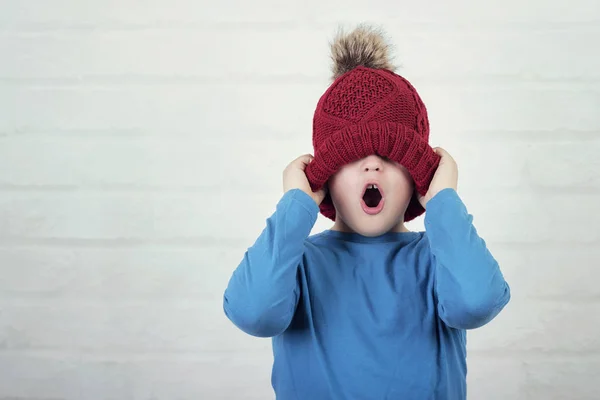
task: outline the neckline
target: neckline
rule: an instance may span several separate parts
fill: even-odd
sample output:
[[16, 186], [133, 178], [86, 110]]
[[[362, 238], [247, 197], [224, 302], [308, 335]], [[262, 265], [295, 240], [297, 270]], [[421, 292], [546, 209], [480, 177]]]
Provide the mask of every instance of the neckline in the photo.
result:
[[345, 232], [328, 229], [322, 232], [322, 235], [345, 241], [361, 243], [375, 243], [396, 242], [407, 243], [421, 236], [422, 232], [415, 231], [403, 232], [388, 232], [378, 236], [372, 237], [362, 235], [358, 233], [350, 232]]

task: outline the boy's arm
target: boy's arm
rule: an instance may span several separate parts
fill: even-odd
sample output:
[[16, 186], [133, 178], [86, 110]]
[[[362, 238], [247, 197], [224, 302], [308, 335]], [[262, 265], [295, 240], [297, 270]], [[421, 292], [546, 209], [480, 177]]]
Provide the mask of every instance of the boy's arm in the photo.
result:
[[289, 325], [295, 312], [300, 290], [297, 278], [298, 267], [304, 252], [304, 243], [316, 221], [319, 211], [317, 203], [307, 194], [298, 188], [288, 191], [283, 195], [271, 217], [267, 219], [266, 227], [256, 241], [246, 252], [243, 259], [232, 275], [224, 293], [223, 304], [225, 314], [236, 326], [245, 332], [254, 336], [265, 337], [275, 336], [283, 332]]
[[459, 329], [473, 329], [483, 326], [493, 319], [504, 307], [510, 299], [510, 289], [502, 274], [497, 262], [487, 248], [484, 240], [479, 237], [472, 223], [473, 218], [469, 213], [454, 188], [447, 188], [436, 194], [427, 204], [425, 223], [435, 269], [436, 279], [435, 286], [439, 316], [448, 326]]

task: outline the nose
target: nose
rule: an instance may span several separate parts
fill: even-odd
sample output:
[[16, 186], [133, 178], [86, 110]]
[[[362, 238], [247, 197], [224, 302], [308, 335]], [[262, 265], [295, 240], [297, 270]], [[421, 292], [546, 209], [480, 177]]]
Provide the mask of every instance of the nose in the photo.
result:
[[366, 172], [381, 171], [383, 168], [383, 162], [381, 158], [375, 155], [373, 155], [366, 157], [363, 161], [362, 166], [362, 170]]

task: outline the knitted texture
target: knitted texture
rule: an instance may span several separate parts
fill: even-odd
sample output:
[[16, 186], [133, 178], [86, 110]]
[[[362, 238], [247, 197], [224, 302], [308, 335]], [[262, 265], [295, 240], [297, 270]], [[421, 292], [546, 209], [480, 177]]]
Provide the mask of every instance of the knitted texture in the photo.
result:
[[[318, 102], [313, 119], [313, 137], [314, 159], [307, 167], [305, 171], [311, 187], [315, 191], [319, 189], [344, 165], [374, 154], [394, 160], [406, 168], [414, 180], [416, 192], [425, 196], [440, 159], [429, 145], [429, 123], [426, 108], [414, 87], [404, 78], [389, 70], [375, 69], [360, 66], [337, 78], [321, 97]], [[404, 221], [409, 221], [421, 215], [425, 211], [414, 194], [405, 213]], [[328, 194], [320, 205], [320, 212], [329, 219], [335, 220], [335, 209]]]

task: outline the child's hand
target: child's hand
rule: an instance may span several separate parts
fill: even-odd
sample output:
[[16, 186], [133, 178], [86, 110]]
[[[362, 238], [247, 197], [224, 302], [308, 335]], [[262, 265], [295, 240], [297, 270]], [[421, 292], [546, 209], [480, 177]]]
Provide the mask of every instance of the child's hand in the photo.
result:
[[283, 185], [284, 193], [288, 191], [296, 188], [303, 191], [313, 198], [313, 199], [319, 206], [325, 197], [326, 193], [325, 187], [314, 193], [311, 188], [305, 173], [305, 167], [315, 158], [309, 154], [304, 154], [293, 161], [285, 168], [283, 175]]
[[425, 196], [418, 195], [418, 199], [421, 205], [425, 208], [428, 201], [434, 197], [438, 193], [444, 189], [451, 188], [457, 191], [458, 169], [457, 164], [450, 154], [440, 147], [436, 147], [434, 150], [441, 158], [437, 169], [427, 192]]

